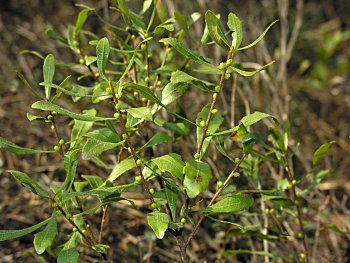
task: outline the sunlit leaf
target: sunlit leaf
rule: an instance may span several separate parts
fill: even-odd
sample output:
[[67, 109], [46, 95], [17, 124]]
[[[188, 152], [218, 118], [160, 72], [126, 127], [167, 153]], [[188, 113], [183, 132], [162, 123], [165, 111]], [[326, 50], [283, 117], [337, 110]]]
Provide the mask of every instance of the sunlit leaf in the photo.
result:
[[150, 227], [151, 227], [155, 234], [158, 239], [162, 239], [164, 237], [165, 233], [165, 232], [168, 228], [169, 223], [170, 221], [168, 215], [165, 213], [156, 212], [152, 212], [147, 215], [147, 220]]

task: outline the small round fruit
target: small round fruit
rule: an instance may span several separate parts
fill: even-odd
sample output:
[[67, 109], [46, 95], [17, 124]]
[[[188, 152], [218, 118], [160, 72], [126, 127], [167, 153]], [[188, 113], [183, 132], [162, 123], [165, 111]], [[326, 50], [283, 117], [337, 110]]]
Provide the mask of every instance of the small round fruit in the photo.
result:
[[148, 77], [145, 77], [145, 82], [149, 82], [150, 81], [150, 77], [146, 76]]
[[132, 35], [131, 38], [133, 40], [136, 38], [135, 35]]
[[54, 131], [55, 131], [55, 126], [53, 125], [51, 125], [51, 130]]
[[108, 94], [112, 94], [112, 90], [109, 86], [107, 89], [106, 87], [106, 93]]
[[206, 124], [204, 120], [203, 120], [201, 121], [200, 122], [200, 127], [205, 127], [205, 123]]
[[144, 34], [144, 38], [146, 39], [150, 36], [149, 35], [146, 31]]
[[300, 254], [300, 259], [303, 259], [301, 260], [305, 259], [305, 254], [303, 253]]
[[154, 195], [155, 191], [155, 189], [151, 188], [149, 191], [151, 195]]
[[199, 160], [200, 158], [200, 154], [198, 153], [197, 152], [194, 156], [195, 161], [196, 160]]
[[240, 173], [236, 172], [232, 175], [235, 177], [239, 177], [240, 175]]
[[115, 119], [119, 119], [120, 117], [120, 113], [114, 113], [114, 117]]
[[270, 212], [270, 211], [267, 207], [265, 210], [265, 214], [269, 214]]
[[299, 201], [297, 200], [295, 200], [294, 203], [296, 206], [299, 205]]
[[152, 54], [148, 54], [147, 56], [150, 60], [153, 56]]
[[296, 195], [296, 197], [300, 198], [302, 196], [301, 192], [297, 192]]
[[218, 110], [217, 109], [213, 109], [212, 112], [213, 116], [214, 115], [218, 113]]
[[232, 59], [228, 59], [226, 62], [226, 66], [230, 66], [232, 64], [233, 60]]
[[271, 208], [270, 210], [270, 214], [273, 214], [275, 212], [274, 208]]
[[226, 73], [225, 75], [225, 79], [229, 79], [231, 75], [230, 73]]
[[96, 72], [95, 75], [95, 77], [99, 77], [100, 76], [99, 72]]
[[136, 90], [133, 94], [136, 98], [139, 94]]
[[141, 99], [142, 102], [146, 102], [147, 100], [147, 98], [143, 97]]
[[302, 239], [304, 237], [303, 233], [300, 233], [300, 231], [297, 235], [298, 240], [299, 239]]
[[157, 86], [160, 86], [162, 84], [161, 81], [157, 81]]
[[135, 179], [135, 181], [139, 183], [140, 181], [141, 183], [142, 177], [140, 176], [136, 176]]
[[157, 209], [157, 205], [154, 203], [153, 202], [151, 206], [152, 208], [153, 209]]
[[51, 114], [54, 116], [58, 114], [56, 111], [52, 111]]
[[225, 66], [225, 63], [223, 62], [222, 61], [219, 65], [219, 69], [222, 70], [224, 70]]
[[127, 149], [130, 154], [132, 151], [130, 147], [127, 148]]
[[215, 85], [215, 92], [219, 93], [220, 91], [221, 93], [221, 88], [218, 84], [216, 87]]
[[131, 27], [127, 26], [125, 29], [126, 32], [131, 32], [132, 28], [131, 30]]
[[125, 134], [122, 134], [122, 137], [125, 141], [128, 137], [127, 134], [123, 133]]
[[149, 65], [145, 65], [144, 67], [144, 71], [145, 69], [147, 71], [149, 67], [147, 66]]
[[72, 231], [75, 232], [77, 231], [77, 228], [75, 227], [73, 227]]
[[60, 138], [59, 143], [61, 146], [65, 144], [65, 142], [62, 138], [61, 140]]
[[144, 50], [142, 51], [146, 50], [147, 46], [146, 48], [146, 44], [141, 44], [140, 48], [141, 46], [141, 50]]
[[297, 184], [297, 181], [296, 180], [292, 180], [292, 184], [295, 185]]
[[51, 121], [55, 118], [51, 115], [48, 115], [47, 118], [50, 122]]
[[82, 66], [85, 62], [85, 61], [82, 57], [79, 61], [79, 62]]
[[138, 159], [136, 163], [137, 163], [138, 167], [139, 166], [142, 164], [142, 160], [140, 159]]
[[56, 145], [55, 147], [54, 145], [54, 150], [55, 152], [59, 152], [60, 151], [60, 147]]
[[74, 40], [73, 42], [73, 46], [77, 47], [79, 44], [77, 40]]
[[181, 218], [181, 223], [184, 224], [186, 223], [186, 219], [185, 218]]
[[117, 103], [115, 107], [117, 110], [121, 110], [122, 107], [120, 103]]
[[223, 186], [223, 182], [222, 181], [218, 181], [217, 184], [218, 188], [221, 188]]

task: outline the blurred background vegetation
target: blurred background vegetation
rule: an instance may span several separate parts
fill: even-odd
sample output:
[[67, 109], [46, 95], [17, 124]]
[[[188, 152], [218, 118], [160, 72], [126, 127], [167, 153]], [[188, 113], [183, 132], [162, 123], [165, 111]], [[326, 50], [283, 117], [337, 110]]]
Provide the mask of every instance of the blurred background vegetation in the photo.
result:
[[[296, 176], [308, 170], [313, 151], [321, 144], [331, 141], [335, 141], [327, 158], [327, 167], [332, 169], [331, 175], [321, 184], [314, 197], [324, 200], [329, 195], [333, 201], [327, 215], [331, 222], [342, 225], [349, 225], [350, 211], [350, 86], [350, 6], [348, 0], [279, 0], [244, 1], [236, 0], [210, 0], [179, 1], [163, 0], [170, 17], [176, 10], [186, 16], [196, 12], [203, 14], [209, 9], [225, 18], [229, 12], [235, 12], [243, 22], [246, 43], [254, 39], [272, 21], [279, 19], [278, 25], [273, 26], [263, 41], [258, 46], [235, 58], [253, 68], [276, 59], [275, 64], [257, 76], [247, 79], [240, 78], [225, 89], [223, 96], [227, 98], [221, 106], [229, 112], [231, 103], [235, 103], [235, 111], [236, 120], [229, 120], [233, 124], [243, 115], [258, 110], [274, 115], [283, 123], [289, 120], [291, 124], [291, 144], [296, 153], [293, 159]], [[109, 0], [92, 1], [9, 0], [0, 2], [0, 135], [26, 147], [34, 148], [39, 144], [53, 146], [53, 138], [37, 124], [29, 124], [25, 114], [35, 98], [24, 86], [16, 75], [16, 70], [21, 72], [34, 88], [42, 81], [42, 60], [36, 56], [25, 52], [25, 50], [34, 50], [45, 56], [49, 53], [53, 54], [59, 63], [77, 60], [74, 55], [47, 37], [46, 32], [50, 27], [65, 37], [67, 25], [74, 24], [79, 10], [74, 4], [81, 3], [96, 8], [101, 15], [113, 23], [115, 14], [108, 8]], [[56, 173], [58, 160], [48, 160], [41, 156], [33, 160], [20, 157], [0, 150], [0, 172], [5, 175], [0, 177], [0, 229], [8, 228], [7, 221], [11, 220], [16, 222], [13, 227], [29, 225], [43, 214], [28, 215], [28, 208], [22, 204], [37, 205], [39, 201], [34, 199], [23, 189], [16, 186], [4, 172], [5, 168], [27, 171], [43, 172]], [[350, 256], [349, 236], [341, 240], [345, 242], [341, 245], [333, 233], [321, 240], [320, 248], [329, 260], [319, 262], [348, 262]], [[0, 262], [13, 262], [27, 251], [27, 255], [32, 255], [31, 237], [9, 242], [0, 251]], [[138, 255], [139, 241], [132, 231], [116, 231], [116, 238], [126, 237], [127, 241], [118, 245], [117, 251], [121, 256]], [[97, 35], [102, 36], [106, 33], [100, 21], [92, 16], [88, 20], [86, 27]], [[194, 47], [201, 37], [204, 23], [202, 18], [201, 23], [196, 23], [193, 29], [192, 40], [185, 40], [187, 45]], [[200, 52], [214, 55], [216, 63], [222, 61], [226, 55], [218, 48], [205, 47]], [[132, 10], [137, 11], [142, 7], [142, 1], [131, 0], [127, 3]], [[136, 211], [123, 216], [143, 220]], [[215, 244], [210, 244], [210, 240], [203, 240], [205, 247], [215, 250]], [[235, 88], [237, 96], [233, 102], [231, 98], [230, 88]], [[159, 261], [168, 256], [161, 246]], [[134, 227], [145, 227], [145, 222], [135, 222]], [[208, 253], [207, 260], [215, 260], [216, 256]], [[321, 206], [321, 202], [314, 202], [315, 206]], [[205, 98], [198, 98], [199, 102]]]

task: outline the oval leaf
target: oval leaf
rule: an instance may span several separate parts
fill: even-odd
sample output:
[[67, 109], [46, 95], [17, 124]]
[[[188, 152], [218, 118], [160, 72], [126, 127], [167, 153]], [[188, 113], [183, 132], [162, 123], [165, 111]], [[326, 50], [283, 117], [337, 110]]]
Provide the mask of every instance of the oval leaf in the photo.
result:
[[46, 226], [44, 230], [34, 235], [34, 243], [35, 249], [38, 254], [42, 254], [47, 248], [51, 246], [58, 232], [57, 229], [56, 212], [54, 211], [51, 218], [49, 222]]
[[9, 170], [10, 174], [25, 187], [35, 194], [40, 196], [44, 198], [48, 198], [49, 196], [49, 194], [38, 184], [31, 178], [26, 174], [22, 172], [13, 170]]
[[[53, 55], [51, 54], [50, 54], [45, 58], [43, 66], [43, 74], [44, 82], [51, 83], [52, 83], [55, 71], [55, 60]], [[47, 99], [51, 98], [50, 97], [51, 91], [51, 87], [49, 86], [45, 86], [45, 94]]]
[[150, 227], [151, 227], [155, 234], [158, 239], [162, 239], [164, 237], [165, 233], [165, 231], [168, 229], [169, 221], [170, 223], [169, 218], [167, 214], [158, 212], [152, 212], [147, 215], [147, 220]]
[[106, 64], [109, 56], [110, 48], [109, 42], [107, 38], [105, 37], [100, 40], [99, 41], [96, 47], [97, 61], [98, 70], [100, 75], [103, 79], [107, 80], [106, 76], [104, 75], [105, 71]]
[[184, 182], [184, 186], [186, 190], [188, 197], [193, 198], [197, 196], [199, 194], [204, 191], [208, 189], [209, 182], [212, 177], [212, 173], [210, 168], [208, 164], [200, 161], [199, 161], [192, 160], [188, 162], [184, 168], [185, 177]]
[[206, 208], [202, 210], [201, 211], [206, 214], [212, 214], [231, 213], [235, 213], [240, 211], [245, 210], [252, 206], [254, 202], [252, 197], [245, 195], [238, 194], [233, 196], [226, 197], [211, 206]]

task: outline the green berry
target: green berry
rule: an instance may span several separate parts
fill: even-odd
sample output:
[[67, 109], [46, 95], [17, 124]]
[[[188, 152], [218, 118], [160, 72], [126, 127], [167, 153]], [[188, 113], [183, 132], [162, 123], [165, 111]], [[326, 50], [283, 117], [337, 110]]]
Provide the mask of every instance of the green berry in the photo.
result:
[[82, 66], [85, 62], [85, 61], [82, 57], [79, 61], [79, 62]]
[[133, 40], [136, 38], [135, 35], [132, 35], [131, 38]]
[[147, 71], [149, 67], [147, 66], [149, 65], [145, 65], [144, 67], [144, 71], [145, 69]]
[[186, 219], [185, 218], [181, 218], [181, 223], [184, 224], [186, 223]]
[[77, 49], [75, 50], [76, 54], [80, 55], [81, 53], [80, 49]]
[[200, 154], [198, 153], [197, 152], [194, 156], [195, 161], [196, 160], [199, 160], [200, 158]]
[[237, 172], [236, 172], [232, 175], [235, 177], [239, 177], [241, 175]]
[[53, 125], [51, 125], [51, 130], [54, 131], [55, 131], [55, 126]]
[[142, 97], [141, 100], [142, 102], [146, 102], [148, 100], [144, 97]]
[[300, 254], [300, 259], [303, 259], [301, 260], [305, 259], [305, 254], [303, 253]]
[[51, 121], [55, 118], [51, 115], [48, 115], [47, 118], [50, 122]]
[[122, 134], [122, 137], [125, 141], [128, 137], [127, 134], [123, 133], [125, 134]]
[[290, 189], [292, 189], [293, 185], [292, 184], [288, 184], [287, 188]]
[[223, 182], [222, 181], [218, 181], [217, 183], [217, 187], [220, 188], [223, 186]]
[[59, 114], [55, 111], [52, 111], [51, 113], [53, 116]]
[[296, 206], [299, 205], [299, 201], [297, 200], [295, 200], [294, 203]]
[[146, 39], [150, 36], [149, 35], [146, 31], [144, 34], [144, 38]]
[[270, 211], [267, 207], [265, 210], [265, 214], [269, 214], [270, 212]]
[[302, 196], [301, 192], [297, 192], [296, 195], [296, 197], [300, 198]]
[[206, 123], [205, 122], [203, 119], [201, 122], [200, 120], [200, 127], [204, 127]]
[[304, 234], [302, 233], [298, 233], [297, 236], [298, 239], [302, 239], [304, 236]]
[[219, 93], [220, 91], [221, 93], [221, 88], [218, 84], [216, 87], [215, 85], [215, 92]]
[[212, 112], [213, 116], [214, 115], [218, 113], [218, 110], [217, 109], [213, 109]]
[[228, 59], [226, 62], [226, 66], [230, 66], [232, 64], [233, 60], [232, 59]]
[[99, 72], [96, 72], [95, 75], [95, 77], [99, 77], [100, 76]]
[[157, 81], [157, 86], [160, 86], [162, 84], [161, 81]]
[[74, 40], [73, 42], [73, 46], [77, 47], [79, 44], [77, 40]]
[[154, 195], [155, 191], [155, 189], [151, 188], [149, 191], [151, 195]]
[[146, 76], [148, 77], [145, 77], [145, 82], [149, 82], [150, 81], [150, 77]]
[[226, 73], [225, 75], [225, 79], [229, 79], [231, 75], [230, 73]]
[[148, 54], [147, 56], [150, 60], [153, 56], [152, 54]]
[[125, 29], [126, 32], [131, 32], [132, 28], [131, 30], [131, 27], [127, 26]]
[[153, 208], [151, 209], [156, 209], [157, 207], [158, 206], [154, 203], [152, 203], [151, 207]]
[[62, 139], [59, 140], [59, 145], [61, 145], [61, 146], [65, 144], [65, 141]]
[[120, 113], [114, 113], [114, 117], [115, 119], [119, 119], [120, 117]]
[[219, 69], [222, 70], [224, 70], [225, 66], [225, 63], [223, 62], [222, 61], [219, 65]]
[[84, 234], [87, 232], [86, 229], [83, 229], [82, 232]]
[[138, 159], [136, 163], [137, 163], [138, 167], [139, 166], [142, 164], [142, 160], [140, 159]]
[[55, 152], [59, 152], [60, 151], [60, 147], [56, 145], [55, 147], [54, 145], [54, 150]]
[[295, 185], [297, 184], [297, 181], [296, 180], [292, 180], [292, 184]]
[[122, 107], [120, 103], [117, 103], [115, 107], [117, 110], [121, 110]]
[[136, 176], [135, 179], [135, 181], [139, 183], [140, 181], [141, 183], [142, 177], [140, 176]]
[[72, 231], [75, 232], [77, 231], [77, 228], [75, 227], [73, 227]]
[[146, 44], [141, 44], [140, 48], [141, 46], [141, 50], [144, 50], [142, 51], [146, 50], [147, 46], [146, 48]]
[[108, 94], [112, 94], [112, 90], [109, 86], [107, 89], [106, 87], [106, 93]]
[[275, 212], [274, 208], [271, 208], [270, 210], [270, 214], [273, 214]]
[[130, 154], [132, 152], [130, 147], [127, 148], [127, 149]]
[[133, 94], [136, 98], [139, 94], [136, 90]]

